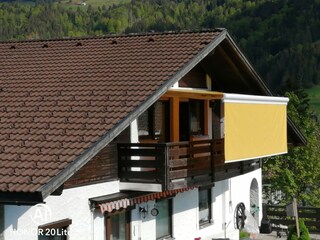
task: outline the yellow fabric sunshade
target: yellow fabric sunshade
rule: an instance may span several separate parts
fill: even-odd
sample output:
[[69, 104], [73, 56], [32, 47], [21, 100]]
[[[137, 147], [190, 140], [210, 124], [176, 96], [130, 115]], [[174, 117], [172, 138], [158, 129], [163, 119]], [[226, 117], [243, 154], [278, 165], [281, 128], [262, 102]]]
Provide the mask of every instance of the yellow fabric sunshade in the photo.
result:
[[244, 160], [276, 155], [287, 153], [287, 124], [286, 107], [288, 100], [287, 98], [271, 97], [251, 96], [232, 94], [225, 94], [224, 100], [225, 142], [225, 161], [228, 162]]

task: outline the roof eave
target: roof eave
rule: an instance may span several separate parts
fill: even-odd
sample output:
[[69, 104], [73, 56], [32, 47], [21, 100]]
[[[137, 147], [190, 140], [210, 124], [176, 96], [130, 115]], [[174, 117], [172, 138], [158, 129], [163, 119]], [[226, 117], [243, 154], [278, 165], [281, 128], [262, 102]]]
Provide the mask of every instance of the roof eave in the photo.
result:
[[43, 200], [41, 192], [0, 192], [0, 204], [7, 205], [35, 205], [39, 203], [43, 203]]

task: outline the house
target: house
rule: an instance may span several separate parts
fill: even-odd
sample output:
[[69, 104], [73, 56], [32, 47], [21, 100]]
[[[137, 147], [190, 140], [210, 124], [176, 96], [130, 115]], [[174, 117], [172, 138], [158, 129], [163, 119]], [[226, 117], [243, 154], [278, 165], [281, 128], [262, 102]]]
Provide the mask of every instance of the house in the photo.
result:
[[243, 219], [241, 206], [252, 212], [258, 224], [261, 219], [261, 166], [265, 157], [287, 153], [287, 143], [298, 144], [306, 141], [286, 114], [287, 98], [273, 96], [225, 29], [207, 31], [158, 33], [75, 39], [5, 42], [0, 43], [0, 227], [1, 239], [9, 240], [62, 239], [76, 240], [155, 239], [202, 239], [223, 238], [238, 239], [240, 226]]

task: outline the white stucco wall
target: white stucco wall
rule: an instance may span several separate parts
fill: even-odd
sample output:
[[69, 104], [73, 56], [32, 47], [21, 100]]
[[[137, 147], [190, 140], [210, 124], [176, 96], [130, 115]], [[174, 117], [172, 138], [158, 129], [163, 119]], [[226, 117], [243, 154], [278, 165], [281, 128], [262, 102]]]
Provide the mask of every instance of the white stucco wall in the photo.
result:
[[[213, 209], [214, 222], [216, 226], [215, 232], [220, 234], [217, 235], [214, 233], [215, 237], [222, 237], [221, 230], [224, 234], [223, 226], [226, 226], [226, 237], [233, 239], [238, 238], [238, 232], [234, 226], [234, 211], [238, 203], [243, 202], [248, 210], [250, 210], [250, 188], [251, 182], [254, 178], [258, 181], [259, 189], [259, 199], [260, 197], [259, 206], [262, 210], [261, 198], [262, 200], [262, 192], [261, 188], [262, 184], [262, 180], [261, 169], [258, 169], [249, 173], [226, 180], [217, 182], [213, 189], [213, 193], [215, 197], [215, 203]], [[216, 214], [218, 216], [223, 216], [220, 218], [215, 218]], [[260, 225], [261, 217], [261, 213], [258, 225]], [[219, 233], [219, 228], [221, 229]]]
[[[251, 182], [254, 178], [258, 181], [259, 189], [259, 196], [261, 199], [262, 194], [261, 189], [261, 170], [259, 169], [252, 172], [230, 179], [218, 182], [215, 185], [212, 189], [212, 211], [213, 223], [206, 227], [200, 229], [198, 221], [198, 189], [196, 189], [182, 193], [178, 193], [173, 200], [173, 211], [172, 224], [173, 236], [178, 240], [193, 240], [197, 237], [204, 239], [221, 238], [226, 237], [232, 239], [238, 239], [239, 232], [234, 228], [234, 210], [237, 204], [243, 202], [249, 209], [250, 199], [250, 188]], [[70, 230], [69, 240], [105, 240], [105, 227], [104, 218], [99, 210], [95, 210], [93, 215], [90, 209], [88, 199], [94, 197], [115, 193], [119, 191], [119, 181], [112, 182], [104, 183], [64, 190], [62, 196], [51, 196], [46, 199], [46, 204], [52, 212], [52, 216], [40, 225], [68, 218], [72, 219]], [[5, 205], [5, 240], [37, 240], [35, 232], [38, 226], [33, 220], [36, 207], [22, 206], [13, 206]], [[132, 240], [155, 240], [156, 219], [150, 214], [150, 210], [155, 206], [155, 201], [151, 201], [138, 205], [132, 210], [131, 221], [131, 234]], [[149, 210], [146, 218], [142, 218], [139, 212], [139, 206], [145, 207]], [[260, 200], [260, 209], [262, 209], [261, 202]], [[260, 217], [259, 224], [261, 219], [261, 213]]]
[[[239, 235], [239, 231], [234, 228], [234, 211], [237, 204], [243, 202], [249, 209], [250, 199], [250, 188], [251, 182], [254, 178], [257, 179], [259, 187], [259, 196], [261, 199], [261, 168], [252, 172], [230, 179], [218, 182], [215, 185], [211, 190], [212, 192], [212, 210], [213, 224], [200, 229], [198, 221], [199, 221], [198, 212], [198, 189], [177, 194], [175, 198], [173, 198], [173, 210], [172, 223], [173, 237], [177, 240], [193, 240], [199, 236], [203, 240], [208, 240], [214, 238], [222, 238], [226, 237], [232, 239], [238, 239]], [[132, 212], [132, 217], [131, 234], [132, 240], [155, 240], [155, 228], [156, 226], [155, 217], [151, 216], [150, 211], [155, 205], [155, 201], [151, 201], [138, 205]], [[148, 215], [143, 219], [139, 213], [139, 206], [144, 207], [148, 209]], [[260, 210], [261, 208], [261, 200], [260, 198]], [[259, 224], [261, 220], [261, 213], [260, 217]]]
[[173, 204], [173, 236], [177, 239], [194, 239], [194, 237], [197, 237], [198, 221], [198, 189], [194, 189], [194, 190], [178, 194], [174, 199]]
[[[261, 200], [262, 193], [261, 188], [261, 169], [259, 169], [249, 173], [226, 180], [220, 181], [215, 183], [215, 185], [212, 189], [212, 210], [213, 224], [198, 231], [199, 233], [198, 235], [203, 239], [222, 238], [226, 237], [232, 239], [238, 239], [239, 235], [239, 231], [235, 229], [234, 224], [234, 212], [235, 208], [238, 203], [243, 202], [248, 210], [249, 209], [250, 201], [250, 188], [251, 182], [254, 178], [257, 179], [259, 187], [260, 209], [262, 209]], [[261, 220], [261, 213], [260, 215], [259, 225]]]
[[119, 191], [119, 181], [113, 181], [104, 183], [97, 184], [69, 189], [64, 190], [61, 196], [51, 196], [45, 199], [47, 209], [41, 208], [40, 209], [35, 206], [15, 206], [5, 205], [5, 230], [4, 232], [5, 240], [37, 240], [38, 238], [36, 232], [38, 226], [44, 224], [68, 218], [73, 220], [69, 228], [70, 232], [68, 240], [105, 240], [105, 234], [104, 219], [99, 210], [95, 210], [93, 214], [90, 209], [88, 199], [94, 197], [115, 193]]
[[[178, 193], [172, 200], [172, 209], [173, 213], [172, 220], [172, 226], [173, 236], [177, 239], [184, 239], [182, 240], [193, 239], [197, 232], [198, 212], [197, 214], [198, 200], [198, 188], [190, 191], [182, 193]], [[156, 207], [156, 201], [150, 201], [139, 205], [132, 211], [132, 215], [131, 234], [132, 240], [156, 240], [156, 222], [155, 217], [150, 214], [152, 208]], [[139, 207], [144, 207], [148, 210], [148, 215], [143, 219], [139, 212]]]

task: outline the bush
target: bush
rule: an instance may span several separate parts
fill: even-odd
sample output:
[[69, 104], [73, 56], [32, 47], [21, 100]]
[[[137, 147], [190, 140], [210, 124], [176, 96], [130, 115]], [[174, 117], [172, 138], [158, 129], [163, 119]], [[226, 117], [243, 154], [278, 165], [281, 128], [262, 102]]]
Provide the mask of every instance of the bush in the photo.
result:
[[297, 237], [297, 235], [296, 226], [291, 227], [289, 233], [287, 240], [311, 240], [308, 229], [304, 223], [304, 221], [300, 219], [299, 221], [300, 233], [300, 238]]
[[244, 231], [240, 231], [240, 239], [243, 238], [249, 238], [250, 236], [250, 234]]

